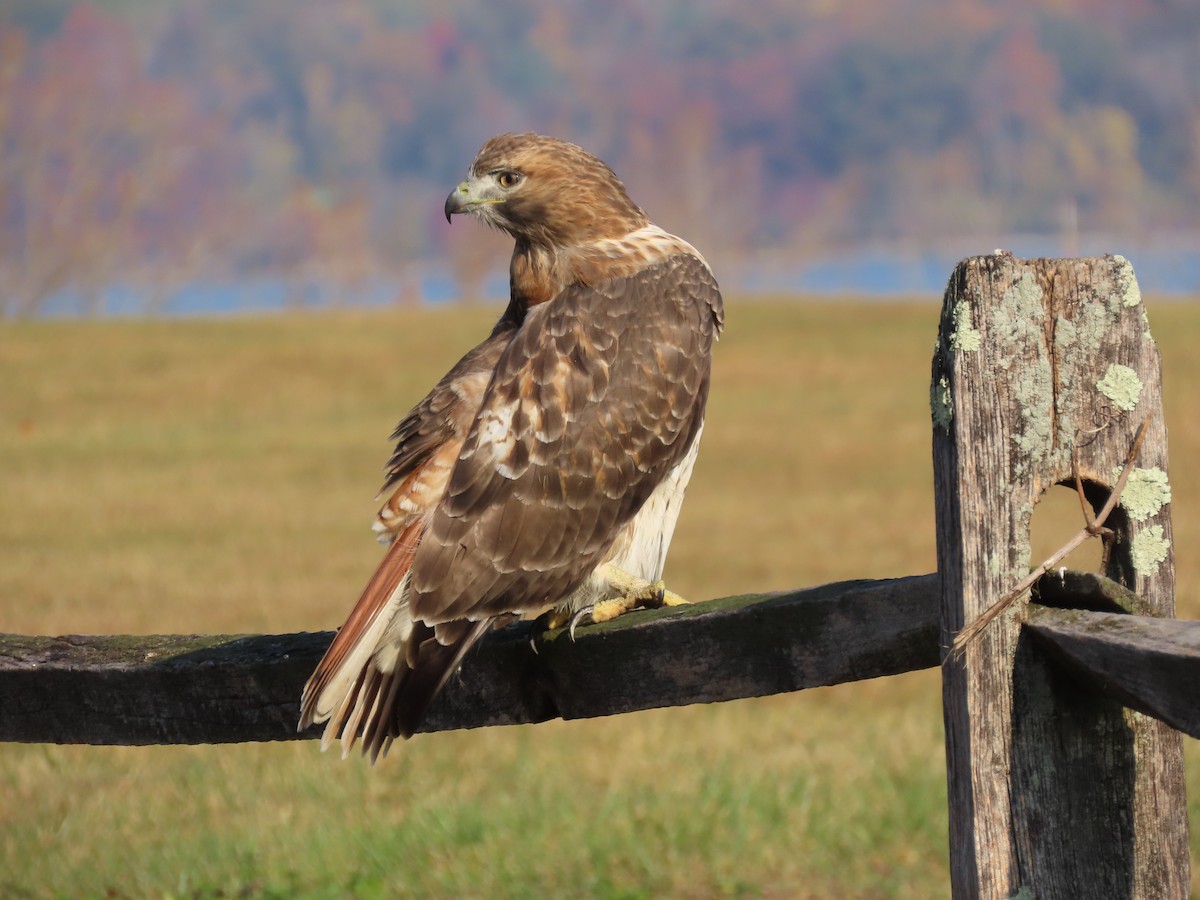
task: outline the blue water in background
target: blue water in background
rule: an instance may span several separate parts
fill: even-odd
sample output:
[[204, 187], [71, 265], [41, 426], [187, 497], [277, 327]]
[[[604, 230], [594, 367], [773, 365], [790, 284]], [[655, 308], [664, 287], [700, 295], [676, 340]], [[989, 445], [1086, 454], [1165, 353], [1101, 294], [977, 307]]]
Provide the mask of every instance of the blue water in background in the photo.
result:
[[[100, 314], [108, 316], [140, 316], [148, 314], [175, 316], [231, 315], [293, 310], [317, 310], [338, 307], [383, 307], [400, 302], [402, 292], [399, 284], [381, 280], [355, 285], [308, 283], [299, 285], [280, 278], [252, 278], [238, 281], [196, 281], [179, 287], [152, 304], [144, 290], [125, 285], [113, 285], [103, 289], [100, 300]], [[449, 273], [432, 272], [419, 279], [419, 295], [423, 304], [436, 305], [458, 302], [461, 298], [456, 283]], [[50, 318], [67, 318], [85, 315], [88, 311], [84, 298], [76, 291], [66, 290], [49, 297], [38, 314]], [[498, 275], [485, 282], [485, 299], [503, 299], [507, 294], [507, 275]]]
[[[885, 251], [861, 251], [783, 266], [759, 263], [723, 266], [713, 260], [725, 294], [797, 294], [810, 298], [849, 295], [881, 300], [928, 297], [932, 301], [940, 300], [953, 268], [963, 256], [991, 252], [991, 248], [962, 248], [962, 252], [897, 253]], [[102, 292], [101, 313], [112, 316], [140, 316], [148, 313], [172, 316], [229, 315], [301, 309], [316, 310], [340, 306], [381, 307], [401, 302], [401, 284], [382, 279], [359, 285], [298, 284], [277, 278], [255, 278], [236, 281], [197, 281], [177, 288], [151, 307], [144, 290], [115, 284]], [[1200, 297], [1200, 247], [1190, 248], [1127, 250], [1082, 246], [1079, 255], [1101, 255], [1109, 249], [1120, 252], [1132, 261], [1142, 292], [1152, 296]], [[410, 295], [426, 305], [439, 305], [461, 301], [457, 283], [449, 270], [428, 265], [408, 279]], [[81, 295], [66, 290], [48, 299], [40, 313], [47, 317], [74, 317], [88, 312]], [[508, 296], [507, 273], [497, 272], [484, 281], [482, 300], [499, 303]], [[1057, 248], [1045, 241], [1030, 241], [1006, 245], [1019, 257], [1058, 256]]]
[[812, 295], [864, 295], [880, 299], [927, 296], [939, 301], [956, 264], [965, 257], [991, 253], [999, 246], [1020, 258], [1098, 256], [1110, 253], [1123, 255], [1131, 261], [1142, 293], [1153, 296], [1200, 297], [1200, 234], [1193, 241], [1177, 238], [1170, 244], [1133, 248], [1116, 239], [1099, 236], [1081, 236], [1073, 246], [1065, 247], [1059, 239], [1036, 236], [1011, 238], [987, 247], [963, 240], [953, 246], [920, 252], [897, 253], [893, 250], [860, 250], [778, 269], [762, 265], [736, 272], [737, 287], [750, 293], [779, 292]]

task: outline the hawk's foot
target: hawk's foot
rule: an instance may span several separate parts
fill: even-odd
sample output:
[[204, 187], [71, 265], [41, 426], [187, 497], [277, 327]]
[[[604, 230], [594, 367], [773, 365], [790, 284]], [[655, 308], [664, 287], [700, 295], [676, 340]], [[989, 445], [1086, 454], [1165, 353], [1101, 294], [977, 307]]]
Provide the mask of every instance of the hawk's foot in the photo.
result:
[[611, 620], [636, 608], [656, 608], [686, 604], [686, 600], [679, 595], [666, 589], [662, 580], [652, 583], [610, 564], [605, 567], [605, 575], [611, 586], [620, 592], [619, 596], [583, 607], [572, 615], [568, 624], [570, 638], [574, 640], [575, 628], [580, 624], [595, 624]]

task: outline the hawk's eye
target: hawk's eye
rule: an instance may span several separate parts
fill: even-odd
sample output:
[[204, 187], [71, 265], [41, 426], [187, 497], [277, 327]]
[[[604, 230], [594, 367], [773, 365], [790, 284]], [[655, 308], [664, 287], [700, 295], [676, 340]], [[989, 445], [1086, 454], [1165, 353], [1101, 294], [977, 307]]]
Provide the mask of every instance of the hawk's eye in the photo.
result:
[[505, 188], [512, 188], [520, 181], [521, 177], [519, 173], [512, 171], [503, 171], [497, 176], [497, 180], [500, 185]]

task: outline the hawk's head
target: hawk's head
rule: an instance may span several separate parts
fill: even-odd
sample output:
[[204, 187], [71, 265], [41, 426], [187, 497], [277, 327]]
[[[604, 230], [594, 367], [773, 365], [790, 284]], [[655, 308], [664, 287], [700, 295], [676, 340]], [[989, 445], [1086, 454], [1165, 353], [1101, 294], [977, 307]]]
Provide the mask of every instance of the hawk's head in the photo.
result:
[[503, 230], [519, 241], [554, 248], [577, 246], [605, 238], [620, 238], [648, 224], [646, 216], [629, 197], [622, 183], [606, 164], [577, 145], [533, 133], [504, 134], [488, 140], [479, 151], [465, 180], [449, 195], [444, 206], [448, 222], [453, 213], [472, 213], [488, 224]]

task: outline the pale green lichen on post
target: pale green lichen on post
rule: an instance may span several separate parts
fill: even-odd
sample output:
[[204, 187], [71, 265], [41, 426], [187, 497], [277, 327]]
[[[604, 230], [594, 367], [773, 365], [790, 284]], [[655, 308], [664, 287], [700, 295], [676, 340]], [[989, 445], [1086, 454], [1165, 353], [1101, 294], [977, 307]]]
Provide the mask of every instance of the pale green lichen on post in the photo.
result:
[[1111, 323], [1116, 321], [1104, 303], [1094, 300], [1082, 304], [1077, 313], [1074, 321], [1075, 335], [1079, 348], [1087, 352], [1094, 353], [1099, 352]]
[[1170, 542], [1163, 535], [1163, 527], [1159, 525], [1152, 525], [1136, 533], [1131, 543], [1131, 560], [1136, 571], [1143, 576], [1149, 576], [1155, 573], [1160, 565], [1167, 557], [1170, 546]]
[[1014, 394], [1019, 404], [1024, 427], [1021, 433], [1013, 435], [1013, 440], [1022, 452], [1033, 457], [1042, 458], [1050, 451], [1053, 441], [1051, 430], [1052, 416], [1051, 408], [1053, 395], [1051, 371], [1049, 365], [1040, 360], [1038, 364], [1025, 369], [1018, 378], [1014, 387]]
[[[1069, 448], [1074, 441], [1076, 433], [1075, 414], [1078, 410], [1078, 400], [1075, 390], [1076, 366], [1058, 366], [1059, 388], [1056, 394], [1058, 429], [1057, 442], [1060, 447]], [[1061, 314], [1056, 319], [1053, 335], [1054, 350], [1059, 360], [1069, 359], [1076, 350], [1076, 346], [1079, 340], [1079, 331], [1074, 321]]]
[[1141, 304], [1142, 300], [1141, 292], [1134, 273], [1132, 265], [1127, 259], [1120, 255], [1114, 255], [1112, 259], [1117, 268], [1116, 277], [1118, 292], [1120, 297], [1121, 305], [1127, 308], [1135, 307]]
[[[1123, 309], [1141, 304], [1141, 296], [1131, 265], [1123, 257], [1113, 257], [1112, 288], [1104, 297], [1097, 297], [1089, 293], [1074, 315], [1074, 337], [1080, 349], [1094, 354], [1100, 350], [1110, 326], [1119, 323]], [[1060, 317], [1056, 327], [1061, 328], [1064, 318]]]
[[1096, 388], [1120, 410], [1131, 411], [1137, 406], [1143, 386], [1142, 382], [1135, 371], [1125, 365], [1111, 364], [1102, 379], [1096, 384]]
[[999, 302], [992, 310], [992, 324], [998, 339], [1012, 341], [1024, 330], [1033, 329], [1040, 333], [1042, 320], [1045, 314], [1042, 290], [1031, 272], [1025, 271], [1009, 287], [1002, 295]]
[[1074, 322], [1063, 315], [1059, 315], [1055, 320], [1054, 339], [1055, 345], [1062, 357], [1064, 352], [1073, 348], [1078, 340], [1078, 330]]
[[949, 345], [953, 349], [965, 352], [974, 352], [979, 350], [981, 346], [981, 333], [973, 327], [970, 307], [966, 300], [958, 300], [953, 309], [954, 330], [949, 334]]
[[[1012, 566], [1008, 568], [1004, 575], [1004, 581], [1014, 584], [1030, 572], [1032, 553], [1032, 522], [1036, 506], [1034, 502], [1026, 500], [1014, 512], [1014, 540], [1004, 548], [1011, 554]], [[1004, 550], [999, 551], [1003, 559]]]
[[[1000, 301], [991, 309], [989, 337], [1000, 349], [1000, 368], [1010, 368], [1014, 361], [1021, 361], [1023, 367], [1013, 387], [1013, 395], [1020, 408], [1023, 430], [1013, 435], [1013, 440], [1023, 455], [1038, 461], [1044, 459], [1054, 446], [1051, 431], [1053, 392], [1053, 377], [1043, 330], [1046, 313], [1042, 290], [1032, 272], [1024, 270], [1001, 296]], [[1028, 470], [1029, 463], [1019, 460], [1015, 469], [1018, 473]], [[1036, 360], [1028, 362], [1031, 352], [1036, 355]]]
[[[1167, 474], [1159, 466], [1149, 468], [1135, 468], [1131, 471], [1121, 495], [1120, 501], [1130, 518], [1138, 522], [1142, 522], [1157, 514], [1161, 509], [1171, 501], [1171, 490]], [[1119, 466], [1112, 470], [1113, 484], [1119, 478], [1121, 470]]]
[[[1022, 370], [1013, 385], [1013, 394], [1019, 406], [1022, 429], [1011, 437], [1020, 452], [1032, 460], [1044, 460], [1053, 448], [1052, 419], [1053, 388], [1051, 367], [1039, 345], [1039, 356], [1038, 361]], [[1016, 470], [1020, 472], [1027, 470], [1026, 463], [1018, 463]]]
[[931, 384], [930, 393], [931, 412], [934, 425], [948, 433], [953, 414], [951, 390], [947, 378], [943, 375], [937, 382]]

